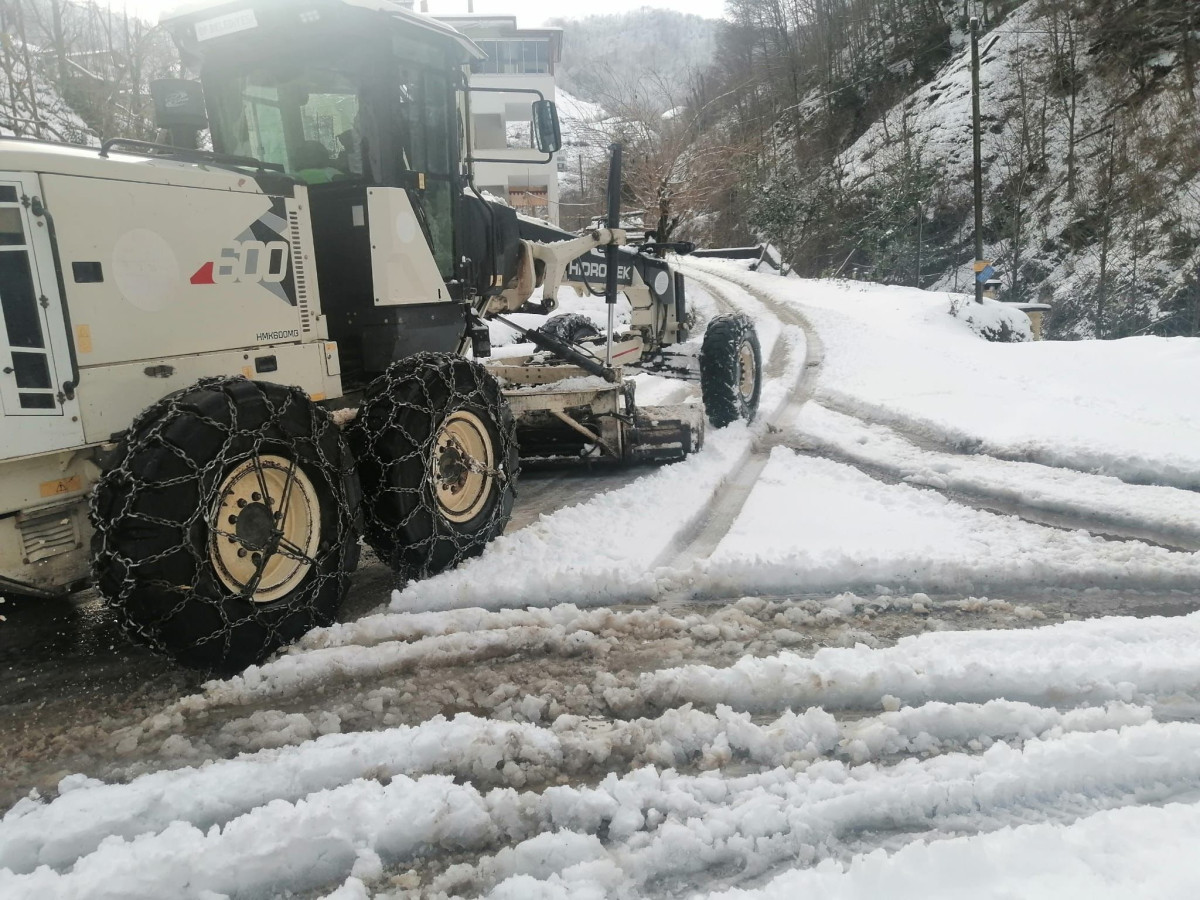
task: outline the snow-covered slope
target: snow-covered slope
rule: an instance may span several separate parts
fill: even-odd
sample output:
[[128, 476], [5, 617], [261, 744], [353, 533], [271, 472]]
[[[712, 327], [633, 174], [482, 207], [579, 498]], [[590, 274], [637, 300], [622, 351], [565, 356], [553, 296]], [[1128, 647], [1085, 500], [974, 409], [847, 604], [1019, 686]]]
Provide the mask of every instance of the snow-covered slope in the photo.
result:
[[564, 191], [578, 191], [580, 187], [580, 177], [590, 175], [605, 157], [607, 144], [605, 137], [606, 125], [610, 124], [610, 118], [600, 105], [580, 99], [559, 86], [556, 91], [556, 99], [562, 132], [563, 149], [556, 155], [559, 165], [559, 184]]
[[[1200, 261], [1200, 147], [1195, 137], [1200, 119], [1200, 87], [1188, 91], [1187, 61], [1172, 39], [1147, 28], [1126, 35], [1127, 40], [1166, 47], [1136, 62], [1132, 76], [1113, 44], [1092, 39], [1105, 6], [1069, 4], [1053, 18], [1054, 3], [1028, 0], [981, 38], [981, 85], [986, 218], [985, 257], [995, 261], [1008, 289], [1015, 285], [1023, 300], [1051, 303], [1050, 332], [1062, 336], [1126, 336], [1142, 329], [1171, 334], [1191, 332], [1196, 276]], [[885, 190], [919, 167], [934, 180], [930, 195], [925, 197], [927, 257], [941, 268], [931, 286], [941, 289], [970, 285], [973, 252], [970, 48], [961, 29], [954, 34], [955, 56], [936, 76], [869, 128], [841, 157], [848, 190]], [[1194, 84], [1200, 84], [1200, 63], [1192, 62]]]
[[561, 25], [564, 30], [563, 58], [557, 76], [560, 85], [576, 95], [600, 102], [611, 96], [630, 102], [635, 96], [664, 111], [681, 100], [689, 78], [707, 68], [714, 58], [719, 21], [668, 9], [644, 6], [627, 12], [551, 20], [550, 24]]
[[[4, 65], [0, 65], [0, 135], [15, 135], [76, 143], [88, 143], [96, 141], [86, 124], [69, 106], [38, 68], [39, 51], [33, 47], [26, 49], [20, 42], [7, 36], [2, 51], [8, 55]], [[26, 65], [27, 57], [32, 64], [34, 72], [31, 80]]]

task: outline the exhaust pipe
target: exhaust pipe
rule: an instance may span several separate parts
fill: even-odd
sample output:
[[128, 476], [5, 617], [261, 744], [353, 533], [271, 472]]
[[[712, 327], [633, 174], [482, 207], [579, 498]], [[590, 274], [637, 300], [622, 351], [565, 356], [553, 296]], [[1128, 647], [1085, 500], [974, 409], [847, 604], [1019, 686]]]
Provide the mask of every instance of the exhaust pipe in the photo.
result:
[[[607, 316], [607, 332], [605, 356], [605, 367], [611, 369], [612, 363], [613, 334], [615, 327], [615, 308], [618, 286], [618, 247], [611, 243], [605, 247], [606, 267], [606, 277], [605, 298], [608, 309]], [[620, 228], [621, 181], [622, 171], [622, 144], [615, 143], [610, 146], [611, 156], [607, 187], [607, 220], [606, 225], [610, 230]]]

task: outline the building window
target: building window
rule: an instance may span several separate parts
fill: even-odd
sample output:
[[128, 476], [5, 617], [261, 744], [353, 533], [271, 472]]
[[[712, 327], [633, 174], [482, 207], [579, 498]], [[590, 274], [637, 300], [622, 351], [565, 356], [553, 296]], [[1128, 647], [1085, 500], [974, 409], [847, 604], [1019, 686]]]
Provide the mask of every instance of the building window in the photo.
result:
[[550, 74], [549, 40], [478, 40], [478, 44], [489, 56], [484, 60], [477, 60], [472, 63], [472, 71], [481, 74]]
[[507, 147], [505, 124], [500, 114], [473, 114], [473, 145], [475, 150], [488, 150], [503, 149]]

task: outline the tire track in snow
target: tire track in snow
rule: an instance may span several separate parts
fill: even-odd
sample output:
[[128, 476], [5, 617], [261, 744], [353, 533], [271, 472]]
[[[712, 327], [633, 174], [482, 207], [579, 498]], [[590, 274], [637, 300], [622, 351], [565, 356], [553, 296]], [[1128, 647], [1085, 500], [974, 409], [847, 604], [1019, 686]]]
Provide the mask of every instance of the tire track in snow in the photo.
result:
[[[613, 705], [605, 717], [555, 717], [548, 727], [467, 716], [372, 734], [334, 735], [294, 747], [103, 787], [78, 778], [53, 804], [23, 803], [0, 826], [0, 888], [6, 897], [69, 896], [99, 884], [121, 900], [209, 890], [242, 896], [270, 890], [327, 890], [355, 872], [378, 884], [385, 874], [416, 866], [424, 896], [507, 889], [509, 898], [534, 895], [519, 873], [552, 880], [576, 862], [611, 888], [591, 896], [648, 896], [671, 884], [706, 885], [736, 870], [735, 883], [778, 869], [893, 846], [901, 836], [982, 831], [1030, 821], [1070, 820], [1101, 809], [1160, 802], [1200, 786], [1200, 725], [1154, 722], [1152, 707], [1131, 705], [1129, 698], [1200, 689], [1192, 650], [1200, 622], [1076, 622], [1034, 632], [928, 634], [894, 650], [833, 649], [808, 660], [788, 654], [725, 668], [679, 667], [637, 676], [637, 698], [597, 683]], [[414, 614], [409, 624], [415, 633], [597, 616], [599, 611]], [[747, 600], [736, 606], [775, 626], [797, 604]], [[620, 706], [667, 707], [649, 718], [621, 719]], [[649, 629], [649, 611], [608, 614]], [[747, 712], [775, 706], [777, 718], [757, 721]], [[867, 716], [836, 718], [825, 709], [867, 710]], [[1033, 702], [996, 699], [1024, 690]], [[716, 701], [712, 714], [687, 705]]]
[[[199, 764], [245, 752], [303, 744], [331, 731], [366, 732], [417, 724], [438, 715], [463, 711], [504, 721], [552, 721], [562, 714], [596, 719], [654, 717], [665, 709], [648, 698], [631, 705], [625, 698], [638, 687], [638, 672], [669, 659], [727, 667], [744, 654], [759, 656], [824, 646], [879, 645], [945, 621], [957, 628], [1008, 628], [1046, 619], [1044, 612], [998, 600], [944, 600], [925, 597], [841, 596], [793, 600], [748, 598], [731, 604], [695, 607], [673, 615], [661, 609], [581, 609], [570, 606], [489, 611], [476, 609], [374, 616], [311, 633], [291, 655], [296, 658], [318, 649], [328, 653], [299, 677], [211, 683], [203, 693], [143, 711], [128, 724], [111, 723], [101, 738], [88, 726], [62, 728], [50, 742], [9, 741], [11, 764], [0, 785], [10, 803], [36, 785], [53, 796], [58, 781], [67, 771], [123, 781], [157, 768]], [[355, 644], [380, 648], [368, 655], [378, 667], [374, 673], [340, 661], [355, 655]]]
[[[1046, 454], [1032, 450], [1008, 452], [1002, 449], [984, 450], [985, 441], [965, 433], [954, 433], [945, 426], [916, 416], [899, 413], [884, 405], [839, 391], [836, 384], [824, 384], [814, 397], [823, 406], [847, 416], [889, 428], [923, 449], [969, 457], [980, 456], [1003, 461], [1038, 464], [1046, 468], [1088, 475], [1096, 475], [1100, 466], [1070, 465], [1060, 460], [1044, 458]], [[1151, 478], [1132, 473], [1105, 473], [1107, 477], [1116, 478], [1132, 486], [1170, 486], [1180, 490], [1200, 493], [1200, 476], [1193, 471], [1166, 464]], [[688, 265], [712, 277], [720, 279], [747, 291], [776, 313], [796, 312], [796, 306], [764, 295], [735, 273], [717, 268], [698, 260], [690, 260]], [[806, 332], [815, 333], [815, 329], [806, 324]]]
[[953, 488], [912, 480], [904, 469], [866, 461], [860, 456], [813, 442], [802, 436], [797, 440], [781, 441], [780, 445], [806, 456], [814, 456], [843, 464], [885, 484], [906, 484], [912, 487], [937, 493], [959, 505], [987, 512], [1014, 517], [1033, 524], [1065, 531], [1083, 531], [1106, 540], [1139, 542], [1179, 552], [1200, 552], [1200, 538], [1146, 527], [1129, 526], [1113, 522], [1097, 522], [1096, 518], [1038, 508], [982, 488], [959, 486]]
[[[1029, 741], [1020, 750], [999, 743], [982, 755], [952, 754], [885, 768], [822, 761], [799, 772], [780, 767], [746, 775], [686, 774], [650, 767], [608, 777], [592, 787], [557, 786], [538, 792], [503, 789], [485, 792], [442, 775], [351, 781], [292, 802], [275, 800], [206, 831], [178, 819], [162, 831], [112, 839], [62, 873], [47, 866], [24, 874], [0, 871], [0, 886], [9, 898], [75, 896], [103, 884], [105, 897], [195, 896], [204, 891], [252, 896], [285, 890], [308, 890], [340, 881], [355, 870], [382, 869], [461, 851], [481, 854], [476, 863], [455, 867], [430, 893], [485, 891], [526, 870], [526, 856], [542, 860], [536, 874], [547, 879], [584, 860], [599, 864], [613, 893], [642, 895], [669, 880], [690, 881], [714, 869], [736, 869], [748, 878], [784, 864], [812, 864], [837, 853], [848, 839], [861, 851], [871, 832], [889, 836], [900, 830], [977, 831], [1063, 816], [1064, 801], [1074, 805], [1067, 815], [1163, 801], [1200, 786], [1200, 725], [1150, 723]], [[1079, 761], [1104, 757], [1103, 772]], [[593, 881], [599, 873], [594, 868], [581, 874]]]
[[[800, 328], [805, 335], [805, 360], [798, 379], [775, 409], [764, 417], [766, 427], [758, 432], [735, 466], [733, 475], [717, 487], [700, 515], [677, 534], [673, 542], [655, 562], [655, 566], [686, 570], [698, 560], [707, 558], [718, 545], [740, 513], [769, 460], [776, 435], [792, 427], [800, 408], [812, 397], [817, 385], [824, 350], [819, 338], [801, 314], [794, 311], [778, 309], [766, 303], [762, 295], [681, 262], [680, 269], [701, 284], [723, 305], [732, 310], [741, 311], [745, 305], [736, 299], [736, 292], [742, 291], [768, 308], [781, 324]], [[785, 373], [789, 347], [783, 339], [777, 341], [768, 364], [764, 368], [764, 378]]]
[[[902, 483], [939, 493], [958, 505], [1014, 517], [1037, 525], [1071, 531], [1082, 531], [1104, 539], [1145, 543], [1180, 552], [1200, 552], [1200, 520], [1194, 533], [1159, 527], [1153, 522], [1136, 523], [1126, 516], [1119, 519], [1102, 513], [1080, 514], [1064, 509], [1040, 508], [1012, 496], [1012, 491], [958, 483], [952, 488], [913, 479], [911, 469], [859, 454], [809, 436], [796, 422], [802, 406], [810, 401], [867, 426], [885, 427], [914, 448], [929, 454], [952, 454], [966, 461], [978, 459], [1044, 468], [1050, 478], [1060, 471], [1096, 478], [1093, 473], [1063, 466], [1052, 466], [999, 455], [980, 453], [961, 443], [943, 439], [881, 409], [864, 412], [865, 406], [817, 386], [825, 350], [816, 329], [802, 312], [755, 289], [706, 270], [688, 272], [715, 294], [728, 298], [730, 289], [746, 292], [782, 322], [804, 329], [809, 351], [802, 381], [786, 406], [768, 425], [768, 434], [755, 441], [741, 470], [714, 496], [710, 514], [700, 528], [684, 534], [683, 546], [668, 564], [681, 569], [712, 552], [735, 521], [762, 472], [773, 447], [780, 446], [847, 465], [880, 482], [890, 484]], [[1159, 486], [1123, 481], [1134, 488]]]

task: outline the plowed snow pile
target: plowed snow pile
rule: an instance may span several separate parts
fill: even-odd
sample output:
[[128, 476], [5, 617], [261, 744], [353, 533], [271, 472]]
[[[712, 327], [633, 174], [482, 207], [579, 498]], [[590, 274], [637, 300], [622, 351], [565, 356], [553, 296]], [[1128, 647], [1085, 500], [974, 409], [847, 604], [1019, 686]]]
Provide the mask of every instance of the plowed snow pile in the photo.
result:
[[[1021, 321], [999, 306], [948, 314], [951, 298], [916, 292], [773, 278], [705, 260], [703, 270], [725, 280], [718, 299], [758, 320], [769, 377], [758, 421], [710, 433], [703, 452], [508, 534], [462, 568], [395, 592], [378, 613], [311, 633], [282, 656], [107, 728], [72, 726], [22, 756], [39, 755], [39, 785], [0, 819], [0, 898], [25, 898], [557, 898], [726, 897], [731, 898], [1198, 897], [1200, 866], [1190, 848], [1200, 824], [1200, 561], [1185, 545], [1200, 537], [1200, 399], [1178, 388], [1200, 377], [1200, 340], [1137, 341], [1072, 345], [986, 343], [978, 330]], [[1168, 615], [1102, 615], [1150, 609]]]

